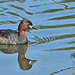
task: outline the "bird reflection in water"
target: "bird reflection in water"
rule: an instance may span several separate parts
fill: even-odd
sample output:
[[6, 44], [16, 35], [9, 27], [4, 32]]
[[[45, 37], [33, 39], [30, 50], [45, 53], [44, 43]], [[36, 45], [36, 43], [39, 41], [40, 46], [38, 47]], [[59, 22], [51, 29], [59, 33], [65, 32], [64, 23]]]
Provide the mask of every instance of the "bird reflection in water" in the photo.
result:
[[0, 51], [6, 54], [9, 54], [18, 53], [18, 61], [19, 65], [22, 70], [28, 70], [32, 68], [33, 63], [37, 62], [35, 61], [37, 60], [31, 60], [25, 57], [25, 56], [27, 49], [27, 45], [29, 44], [24, 44], [26, 45], [0, 45]]

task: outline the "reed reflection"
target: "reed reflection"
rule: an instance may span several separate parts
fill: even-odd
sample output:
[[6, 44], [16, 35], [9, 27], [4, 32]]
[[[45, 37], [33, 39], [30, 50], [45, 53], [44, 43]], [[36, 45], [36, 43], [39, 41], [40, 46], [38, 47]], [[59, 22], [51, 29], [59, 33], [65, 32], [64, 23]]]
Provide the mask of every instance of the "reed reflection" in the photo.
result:
[[0, 45], [0, 51], [6, 54], [9, 54], [18, 53], [18, 61], [19, 65], [22, 70], [28, 70], [32, 68], [33, 63], [37, 62], [35, 61], [37, 60], [32, 60], [25, 57], [25, 56], [27, 49], [27, 44], [23, 45]]
[[26, 1], [27, 0], [4, 0], [0, 1], [0, 3], [3, 3], [13, 1], [17, 1], [22, 2], [22, 3]]
[[75, 69], [74, 69], [75, 67], [74, 68], [75, 62], [75, 51], [72, 51], [71, 56], [71, 61], [73, 62], [73, 66], [72, 67], [74, 70], [71, 74], [69, 75], [74, 75], [75, 73]]
[[60, 70], [52, 73], [50, 75], [60, 74], [58, 73], [62, 72], [66, 70], [73, 69], [74, 71], [68, 75], [75, 75], [75, 51], [73, 51], [72, 50], [71, 55], [70, 57], [73, 64], [72, 67], [70, 67], [63, 69]]

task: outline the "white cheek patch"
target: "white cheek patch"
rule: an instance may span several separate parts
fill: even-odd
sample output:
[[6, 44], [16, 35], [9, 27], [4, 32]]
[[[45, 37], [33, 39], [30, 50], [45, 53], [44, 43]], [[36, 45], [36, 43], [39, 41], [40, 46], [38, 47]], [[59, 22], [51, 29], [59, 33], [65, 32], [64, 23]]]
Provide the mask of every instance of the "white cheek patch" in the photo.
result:
[[34, 27], [30, 26], [28, 26], [32, 29]]
[[30, 61], [29, 64], [32, 65], [32, 61]]

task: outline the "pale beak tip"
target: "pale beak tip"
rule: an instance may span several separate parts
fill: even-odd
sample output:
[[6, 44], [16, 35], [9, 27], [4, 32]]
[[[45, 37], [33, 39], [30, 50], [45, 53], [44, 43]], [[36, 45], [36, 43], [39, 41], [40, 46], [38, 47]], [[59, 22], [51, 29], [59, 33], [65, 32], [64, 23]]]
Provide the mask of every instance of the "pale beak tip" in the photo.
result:
[[32, 29], [36, 29], [38, 28], [30, 25], [29, 28]]

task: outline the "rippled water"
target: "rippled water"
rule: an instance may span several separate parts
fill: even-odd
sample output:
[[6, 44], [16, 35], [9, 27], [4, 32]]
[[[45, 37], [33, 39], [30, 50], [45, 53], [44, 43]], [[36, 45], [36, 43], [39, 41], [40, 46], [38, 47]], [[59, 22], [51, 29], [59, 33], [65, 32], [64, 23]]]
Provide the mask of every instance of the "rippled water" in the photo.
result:
[[[74, 10], [63, 10], [64, 7], [63, 6], [54, 4], [52, 0], [0, 0], [0, 29], [12, 29], [16, 30], [20, 21], [24, 18], [26, 18], [32, 21], [33, 25], [37, 27], [39, 29], [35, 30], [28, 30], [26, 33], [27, 36], [29, 41], [28, 48], [27, 45], [19, 45], [15, 46], [0, 45], [0, 74], [5, 75], [42, 75], [71, 75], [75, 74], [74, 64], [75, 60], [75, 51], [74, 53], [75, 47], [75, 43], [70, 41], [73, 41], [75, 38], [75, 4], [75, 0], [58, 0], [57, 2], [62, 4], [66, 4], [68, 7], [68, 9], [74, 9]], [[30, 65], [28, 64], [32, 62], [33, 62], [33, 65]]]

